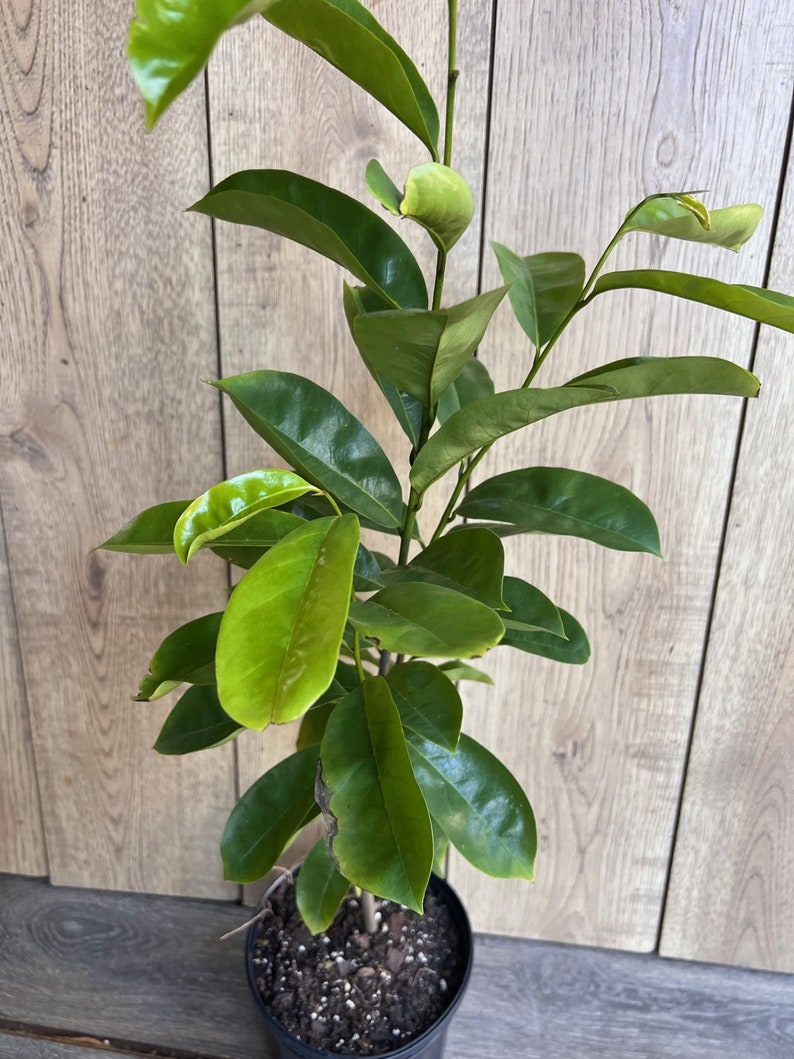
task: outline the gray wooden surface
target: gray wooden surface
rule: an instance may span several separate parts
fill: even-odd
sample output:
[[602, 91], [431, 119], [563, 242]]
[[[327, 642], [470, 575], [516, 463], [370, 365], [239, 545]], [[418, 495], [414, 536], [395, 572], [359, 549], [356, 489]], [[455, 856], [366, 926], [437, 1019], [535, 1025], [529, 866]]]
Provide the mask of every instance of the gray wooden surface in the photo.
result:
[[112, 1059], [120, 1059], [141, 1054], [127, 1050], [121, 1051], [108, 1047], [104, 1040], [96, 1038], [76, 1038], [72, 1041], [56, 1040], [26, 1035], [0, 1032], [0, 1059], [98, 1059], [98, 1055], [108, 1056]]
[[[43, 881], [0, 875], [0, 1028], [58, 1040], [38, 1042], [0, 1034], [0, 1059], [90, 1059], [89, 1040], [123, 1052], [212, 1059], [270, 1059], [244, 977], [241, 936], [220, 943], [219, 935], [245, 919], [245, 909], [229, 904], [50, 887]], [[447, 1059], [538, 1059], [561, 1055], [569, 1059], [790, 1059], [794, 1053], [794, 978], [666, 960], [657, 957], [478, 935], [472, 983], [448, 1037]], [[81, 1038], [73, 1045], [63, 1044], [63, 1037]]]

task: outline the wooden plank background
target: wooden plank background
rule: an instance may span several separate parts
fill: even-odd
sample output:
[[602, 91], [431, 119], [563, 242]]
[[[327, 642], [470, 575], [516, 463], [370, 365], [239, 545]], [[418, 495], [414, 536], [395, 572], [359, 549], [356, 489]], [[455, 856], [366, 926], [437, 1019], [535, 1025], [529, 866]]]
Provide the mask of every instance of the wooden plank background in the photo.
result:
[[[174, 562], [87, 553], [146, 504], [197, 493], [227, 474], [272, 461], [227, 407], [222, 450], [217, 396], [197, 380], [218, 375], [216, 329], [223, 375], [265, 366], [304, 372], [335, 392], [394, 451], [399, 436], [382, 432], [382, 408], [354, 354], [339, 311], [340, 271], [306, 251], [244, 228], [217, 225], [214, 289], [211, 223], [179, 211], [229, 172], [258, 165], [291, 168], [365, 198], [363, 168], [376, 155], [397, 180], [424, 155], [387, 114], [312, 55], [257, 20], [228, 34], [210, 65], [206, 87], [198, 82], [148, 138], [122, 55], [128, 12], [81, 0], [67, 14], [35, 0], [11, 0], [0, 21], [3, 150], [0, 156], [0, 222], [9, 254], [0, 277], [4, 330], [0, 395], [0, 486], [12, 596], [0, 577], [4, 654], [0, 802], [12, 788], [34, 838], [10, 871], [45, 871], [31, 760], [34, 746], [51, 878], [56, 882], [202, 896], [234, 896], [221, 877], [216, 843], [229, 806], [291, 738], [286, 730], [185, 760], [160, 759], [148, 751], [167, 706], [132, 706], [127, 699], [164, 630], [222, 605], [225, 573], [208, 562], [186, 576]], [[489, 472], [533, 462], [574, 466], [617, 479], [645, 498], [659, 519], [666, 560], [600, 552], [582, 541], [511, 544], [510, 570], [537, 583], [581, 619], [591, 636], [595, 660], [576, 672], [502, 648], [486, 660], [499, 689], [467, 689], [467, 729], [509, 760], [537, 807], [541, 844], [536, 886], [485, 880], [455, 859], [451, 870], [479, 929], [643, 950], [656, 946], [741, 420], [739, 402], [692, 397], [568, 414], [504, 445]], [[712, 0], [692, 5], [563, 0], [549, 11], [514, 0], [461, 0], [458, 166], [483, 208], [453, 257], [447, 300], [460, 300], [476, 290], [481, 242], [500, 240], [521, 253], [575, 248], [592, 263], [629, 206], [651, 191], [712, 187], [711, 205], [759, 199], [770, 209], [757, 238], [740, 255], [632, 237], [615, 264], [699, 269], [732, 281], [760, 283], [764, 275], [791, 108], [793, 14], [783, 0]], [[646, 295], [612, 295], [580, 318], [547, 367], [547, 384], [623, 356], [685, 352], [724, 355], [749, 364], [754, 332], [750, 323]], [[423, 5], [410, 20], [395, 0], [379, 0], [376, 14], [414, 56], [440, 99], [445, 42], [444, 4]], [[694, 743], [699, 781], [687, 791], [669, 910], [687, 906], [687, 827], [698, 844], [715, 784], [710, 727], [721, 723], [707, 704]], [[670, 952], [776, 968], [789, 957], [772, 943], [709, 942], [720, 931], [697, 915], [678, 917]], [[515, 385], [526, 371], [525, 341], [504, 310], [482, 355], [500, 385]], [[761, 900], [764, 938], [781, 932], [794, 911], [780, 852], [766, 858]], [[781, 822], [775, 849], [791, 831], [790, 694], [784, 681], [770, 713], [780, 757]], [[745, 608], [740, 617], [747, 664], [769, 641], [769, 620]], [[734, 815], [727, 855], [736, 863], [763, 820]], [[707, 703], [729, 693], [735, 755], [741, 756], [742, 691], [709, 685]], [[753, 888], [735, 883], [713, 912], [725, 932]], [[727, 538], [742, 566], [761, 526], [748, 499], [744, 542]], [[760, 733], [766, 691], [778, 680], [770, 663], [754, 693], [753, 717]], [[724, 617], [714, 625], [717, 661], [737, 634]], [[772, 552], [758, 580], [774, 580], [785, 559]], [[722, 612], [730, 614], [734, 583], [724, 579]], [[486, 250], [483, 285], [499, 281]], [[791, 533], [780, 533], [782, 553], [791, 556]], [[419, 248], [421, 232], [399, 231]], [[25, 691], [33, 737], [25, 735]]]

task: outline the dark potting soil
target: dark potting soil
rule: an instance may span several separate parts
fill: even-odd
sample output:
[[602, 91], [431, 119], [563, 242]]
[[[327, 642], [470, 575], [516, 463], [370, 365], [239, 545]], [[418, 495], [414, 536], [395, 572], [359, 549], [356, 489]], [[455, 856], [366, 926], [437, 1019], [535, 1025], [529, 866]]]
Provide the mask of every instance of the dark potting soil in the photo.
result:
[[254, 949], [257, 985], [271, 1013], [292, 1035], [315, 1046], [345, 1055], [381, 1055], [398, 1048], [427, 1030], [456, 996], [464, 973], [459, 932], [445, 904], [432, 892], [427, 893], [423, 916], [392, 902], [376, 901], [377, 933], [365, 933], [359, 901], [350, 893], [326, 934], [312, 935], [299, 916], [295, 905], [294, 886], [282, 886], [268, 899], [272, 913], [263, 918]]

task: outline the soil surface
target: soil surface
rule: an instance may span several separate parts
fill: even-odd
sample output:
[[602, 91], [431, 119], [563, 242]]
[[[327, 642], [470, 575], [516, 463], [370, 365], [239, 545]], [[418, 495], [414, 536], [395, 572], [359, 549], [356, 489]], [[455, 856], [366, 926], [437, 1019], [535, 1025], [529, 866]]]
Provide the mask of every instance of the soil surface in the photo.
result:
[[457, 927], [444, 903], [432, 892], [427, 893], [423, 916], [392, 902], [376, 901], [378, 931], [371, 935], [365, 932], [359, 903], [351, 893], [343, 903], [332, 926], [325, 934], [312, 935], [296, 911], [293, 886], [283, 885], [269, 898], [272, 913], [263, 918], [253, 952], [259, 989], [270, 1011], [292, 1035], [314, 1046], [344, 1055], [384, 1055], [420, 1035], [438, 1018], [458, 992], [465, 969]]

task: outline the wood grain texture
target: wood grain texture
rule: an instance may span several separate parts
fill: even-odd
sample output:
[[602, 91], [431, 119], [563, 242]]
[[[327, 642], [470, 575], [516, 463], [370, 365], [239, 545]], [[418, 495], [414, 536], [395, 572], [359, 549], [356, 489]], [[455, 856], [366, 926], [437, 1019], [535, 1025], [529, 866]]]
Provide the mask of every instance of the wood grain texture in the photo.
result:
[[[370, 158], [377, 157], [399, 185], [411, 166], [427, 160], [426, 150], [392, 116], [313, 53], [256, 18], [225, 37], [210, 65], [209, 84], [214, 180], [219, 180], [234, 171], [259, 167], [286, 168], [324, 182], [358, 198], [387, 217], [364, 187], [364, 169]], [[264, 367], [303, 373], [331, 391], [368, 426], [401, 469], [408, 470], [404, 440], [357, 355], [347, 329], [341, 302], [343, 271], [301, 247], [253, 229], [219, 223], [217, 230], [219, 324], [223, 372], [227, 375]], [[459, 89], [460, 106], [453, 164], [468, 178], [477, 202], [482, 197], [491, 13], [490, 0], [463, 0], [460, 6], [459, 63], [464, 70]], [[409, 20], [397, 0], [382, 0], [372, 6], [380, 20], [412, 57], [443, 107], [446, 66], [446, 4], [418, 5]], [[238, 740], [241, 791], [245, 789], [294, 744], [293, 726]], [[446, 302], [450, 304], [476, 293], [480, 227], [477, 219], [450, 256]], [[275, 462], [272, 454], [229, 407], [225, 419], [229, 474]], [[420, 229], [405, 222], [399, 225], [400, 235], [413, 247], [432, 283], [433, 257], [430, 242]], [[429, 505], [422, 515], [431, 527], [441, 509]], [[395, 538], [379, 538], [377, 547], [392, 552]]]
[[211, 762], [160, 760], [149, 750], [167, 707], [131, 705], [129, 697], [162, 635], [176, 624], [217, 607], [225, 590], [222, 570], [187, 576], [173, 562], [93, 554], [89, 550], [149, 503], [193, 495], [221, 473], [217, 401], [197, 380], [213, 373], [215, 358], [211, 248], [207, 234], [187, 225], [180, 209], [206, 188], [206, 129], [201, 86], [170, 114], [156, 136], [145, 138], [142, 111], [122, 55], [129, 11], [124, 4], [111, 10], [90, 0], [67, 6], [12, 0], [0, 14], [0, 124], [4, 146], [0, 159], [0, 223], [5, 257], [0, 286], [4, 314], [0, 398], [1, 495], [52, 877], [60, 882], [211, 895], [234, 892], [220, 883], [216, 843], [233, 791], [232, 751], [224, 751]]
[[[755, 367], [764, 384], [761, 400], [748, 405], [719, 581], [663, 927], [662, 950], [665, 954], [794, 973], [794, 640], [794, 477], [792, 473], [794, 384], [791, 369], [794, 339], [768, 329], [761, 329]], [[789, 165], [775, 244], [769, 286], [794, 291], [794, 164]]]
[[[455, 859], [452, 872], [479, 929], [640, 950], [654, 948], [741, 408], [726, 397], [650, 401], [565, 413], [510, 441], [479, 475], [528, 464], [571, 466], [619, 481], [644, 499], [659, 519], [665, 560], [600, 551], [585, 542], [528, 538], [512, 547], [508, 571], [531, 580], [579, 618], [590, 635], [594, 658], [585, 668], [573, 670], [498, 648], [485, 662], [499, 689], [470, 691], [467, 727], [512, 766], [535, 806], [540, 827], [537, 884], [491, 882]], [[714, 188], [713, 205], [757, 200], [774, 205], [788, 118], [792, 52], [783, 60], [778, 37], [791, 12], [781, 3], [598, 3], [530, 7], [516, 2], [500, 3], [485, 234], [523, 254], [551, 249], [579, 250], [591, 266], [629, 207], [648, 193], [685, 188]], [[538, 379], [543, 386], [561, 382], [587, 368], [633, 355], [708, 354], [749, 362], [753, 330], [748, 322], [644, 293], [604, 299], [580, 315]], [[613, 264], [701, 271], [732, 281], [761, 282], [770, 233], [769, 220], [739, 258], [706, 248], [636, 236], [622, 244]], [[503, 314], [482, 355], [502, 386], [519, 385], [528, 368], [527, 342]], [[485, 283], [495, 282], [496, 270], [488, 264]], [[752, 634], [767, 635], [763, 622]]]
[[121, 1052], [107, 1047], [105, 1043], [97, 1039], [95, 1044], [91, 1041], [80, 1043], [78, 1037], [74, 1043], [0, 1032], [0, 1059], [96, 1059], [100, 1056], [108, 1056], [112, 1059], [122, 1059], [137, 1054], [127, 1050]]
[[31, 875], [47, 875], [47, 857], [23, 675], [17, 634], [15, 613], [6, 554], [2, 515], [0, 510], [0, 733], [0, 822], [0, 870]]
[[[247, 991], [240, 938], [221, 943], [214, 939], [242, 916], [244, 910], [223, 904], [57, 889], [19, 878], [0, 877], [0, 930], [4, 939], [4, 958], [0, 965], [0, 1025], [32, 1028], [47, 1036], [77, 1035], [109, 1040], [111, 1047], [158, 1054], [211, 1059], [269, 1059], [258, 1014]], [[470, 987], [449, 1029], [446, 1055], [458, 1059], [507, 1056], [534, 1059], [560, 1054], [573, 1059], [789, 1059], [794, 1049], [794, 978], [553, 944], [477, 936]], [[85, 1059], [47, 1041], [42, 1051], [4, 1052], [0, 1033], [0, 1055], [23, 1059]]]

